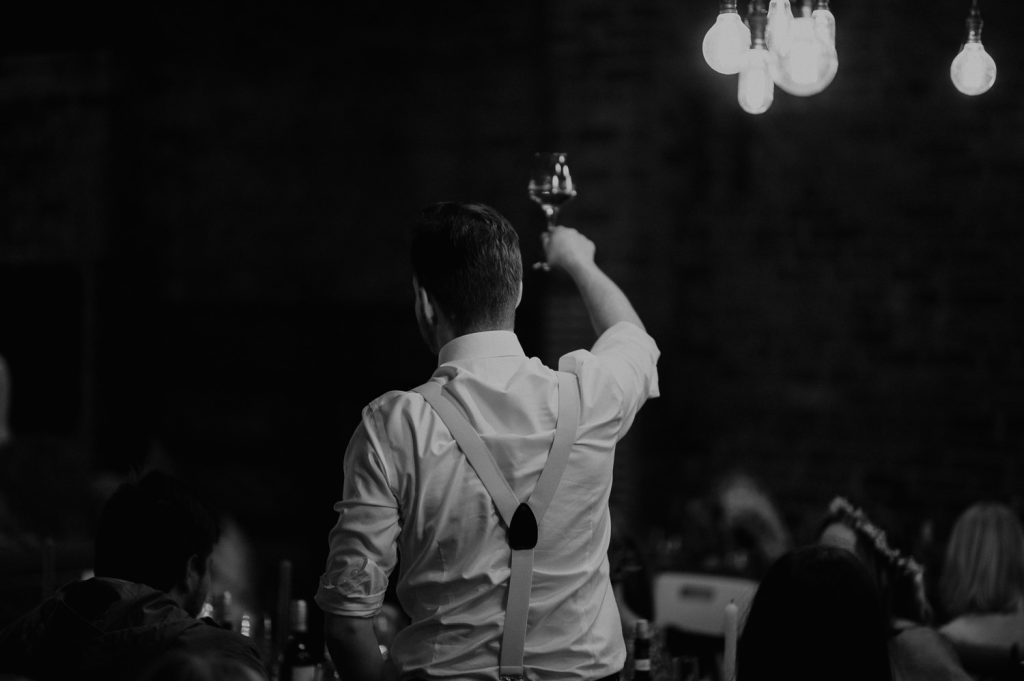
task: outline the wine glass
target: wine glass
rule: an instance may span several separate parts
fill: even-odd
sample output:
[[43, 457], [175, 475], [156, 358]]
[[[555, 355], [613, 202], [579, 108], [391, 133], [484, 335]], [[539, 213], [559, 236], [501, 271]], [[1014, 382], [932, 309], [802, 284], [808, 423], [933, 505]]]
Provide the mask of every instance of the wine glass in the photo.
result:
[[[576, 188], [571, 176], [566, 152], [539, 152], [534, 155], [534, 164], [528, 187], [529, 197], [540, 206], [546, 217], [548, 229], [552, 230], [557, 224], [558, 212], [563, 205], [576, 196]], [[534, 264], [534, 269], [549, 270], [547, 263], [542, 262]]]

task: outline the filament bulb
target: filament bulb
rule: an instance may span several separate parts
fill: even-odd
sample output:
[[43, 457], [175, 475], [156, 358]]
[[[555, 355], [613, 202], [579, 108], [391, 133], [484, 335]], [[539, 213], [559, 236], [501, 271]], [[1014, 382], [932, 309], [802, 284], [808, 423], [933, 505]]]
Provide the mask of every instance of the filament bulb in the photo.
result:
[[821, 40], [834, 48], [836, 39], [836, 22], [834, 14], [825, 6], [820, 6], [813, 11], [811, 15], [815, 25], [815, 30]]
[[768, 49], [780, 57], [788, 53], [791, 40], [790, 32], [794, 18], [791, 6], [790, 0], [770, 0], [767, 15], [767, 22], [765, 32], [765, 39]]
[[995, 82], [997, 69], [993, 59], [984, 48], [981, 41], [981, 34], [983, 23], [978, 6], [978, 0], [974, 0], [966, 22], [967, 38], [960, 51], [953, 60], [950, 69], [951, 80], [956, 88], [964, 94], [973, 96], [981, 94], [989, 90]]
[[779, 66], [777, 74], [777, 84], [785, 91], [793, 95], [808, 96], [821, 92], [833, 80], [838, 68], [838, 59], [834, 46], [821, 38], [814, 19], [810, 15], [797, 18], [792, 22], [790, 48], [788, 52], [779, 59]]
[[773, 102], [774, 94], [773, 65], [774, 55], [766, 49], [765, 44], [761, 43], [752, 47], [748, 50], [743, 68], [739, 71], [738, 84], [738, 102], [743, 110], [752, 114], [761, 114], [768, 110]]
[[979, 40], [978, 42], [966, 42], [951, 64], [950, 73], [953, 84], [961, 93], [972, 96], [982, 94], [990, 89], [995, 82], [997, 70], [995, 62], [985, 49]]
[[730, 75], [739, 71], [751, 42], [750, 31], [734, 7], [730, 9], [722, 9], [715, 22], [705, 35], [702, 47], [704, 57], [709, 66], [718, 73]]

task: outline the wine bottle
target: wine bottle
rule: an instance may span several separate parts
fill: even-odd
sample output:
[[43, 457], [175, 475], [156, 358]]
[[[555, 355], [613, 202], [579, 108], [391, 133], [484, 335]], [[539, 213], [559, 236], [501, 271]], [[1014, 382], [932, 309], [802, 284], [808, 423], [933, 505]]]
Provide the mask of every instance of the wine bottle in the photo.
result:
[[651, 670], [651, 631], [649, 622], [645, 619], [638, 619], [635, 626], [635, 631], [633, 653], [633, 681], [650, 681], [652, 677]]
[[279, 681], [315, 681], [319, 659], [311, 643], [307, 620], [308, 610], [306, 601], [302, 599], [293, 599], [290, 604], [290, 620], [291, 628], [281, 655], [279, 673]]

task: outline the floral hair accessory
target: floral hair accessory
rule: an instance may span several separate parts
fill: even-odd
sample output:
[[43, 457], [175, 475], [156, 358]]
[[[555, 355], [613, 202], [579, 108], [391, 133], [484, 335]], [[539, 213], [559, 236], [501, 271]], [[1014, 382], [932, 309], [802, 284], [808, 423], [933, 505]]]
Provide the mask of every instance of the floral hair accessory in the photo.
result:
[[873, 524], [862, 509], [853, 505], [845, 498], [837, 495], [831, 502], [829, 506], [829, 513], [868, 540], [870, 547], [891, 567], [903, 573], [923, 586], [923, 566], [911, 557], [890, 546], [885, 531]]

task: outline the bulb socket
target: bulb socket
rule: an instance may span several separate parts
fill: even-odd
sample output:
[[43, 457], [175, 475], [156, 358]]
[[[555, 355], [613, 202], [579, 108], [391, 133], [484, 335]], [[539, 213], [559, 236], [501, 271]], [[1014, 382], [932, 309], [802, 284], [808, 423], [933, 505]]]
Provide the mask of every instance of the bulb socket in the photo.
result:
[[967, 35], [966, 42], [971, 43], [981, 42], [981, 35], [983, 26], [983, 22], [980, 11], [976, 3], [972, 7], [965, 22]]
[[761, 47], [765, 46], [765, 35], [767, 20], [767, 13], [761, 0], [757, 0], [750, 3], [748, 14], [748, 23], [751, 33], [751, 45]]
[[731, 13], [738, 13], [738, 0], [720, 0], [720, 7], [719, 12], [720, 14]]

